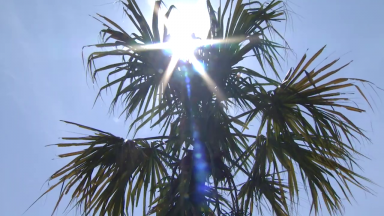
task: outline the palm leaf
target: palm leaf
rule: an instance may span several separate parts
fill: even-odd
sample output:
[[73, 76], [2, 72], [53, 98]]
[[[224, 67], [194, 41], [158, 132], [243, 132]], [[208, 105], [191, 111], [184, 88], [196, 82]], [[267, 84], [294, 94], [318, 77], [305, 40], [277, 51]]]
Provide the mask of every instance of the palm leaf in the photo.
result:
[[[70, 162], [51, 176], [50, 181], [57, 180], [57, 183], [50, 187], [42, 196], [61, 184], [62, 188], [57, 204], [53, 212], [55, 212], [63, 196], [72, 190], [71, 203], [75, 200], [75, 206], [79, 207], [84, 206], [84, 212], [87, 216], [88, 214], [115, 215], [123, 215], [130, 203], [138, 202], [141, 193], [145, 194], [143, 212], [145, 215], [145, 207], [146, 195], [150, 185], [152, 189], [167, 173], [166, 167], [170, 160], [159, 146], [162, 145], [157, 142], [148, 143], [145, 139], [130, 140], [126, 141], [109, 133], [82, 125], [65, 121], [67, 123], [80, 127], [89, 131], [94, 131], [96, 134], [83, 137], [64, 137], [63, 140], [78, 141], [74, 143], [66, 143], [54, 144], [59, 147], [87, 147], [79, 151], [59, 155], [60, 158], [75, 157]], [[154, 198], [154, 193], [150, 192], [149, 200], [151, 203]], [[157, 172], [157, 176], [152, 174]]]
[[[317, 70], [306, 71], [313, 61], [320, 55], [324, 48], [323, 48], [305, 63], [305, 55], [296, 68], [290, 71], [281, 85], [270, 91], [256, 91], [250, 97], [255, 108], [246, 114], [248, 123], [257, 116], [261, 117], [260, 125], [257, 136], [265, 129], [264, 148], [269, 149], [270, 153], [259, 154], [260, 150], [256, 150], [257, 142], [249, 147], [255, 151], [254, 160], [258, 162], [258, 166], [263, 166], [259, 163], [265, 160], [262, 155], [269, 155], [268, 161], [274, 168], [283, 167], [288, 173], [288, 183], [277, 177], [278, 185], [288, 185], [290, 200], [294, 200], [299, 190], [296, 176], [292, 162], [295, 162], [302, 176], [305, 185], [309, 187], [309, 192], [312, 196], [312, 207], [317, 214], [320, 209], [319, 195], [323, 197], [323, 202], [330, 214], [334, 214], [342, 208], [341, 198], [330, 184], [328, 178], [335, 179], [346, 197], [351, 196], [347, 191], [349, 191], [349, 184], [353, 184], [365, 190], [369, 190], [360, 182], [369, 180], [355, 173], [352, 166], [348, 167], [342, 164], [355, 164], [352, 154], [358, 154], [353, 148], [352, 141], [358, 137], [367, 138], [362, 130], [346, 117], [344, 113], [336, 109], [344, 109], [359, 113], [365, 111], [353, 105], [346, 105], [345, 102], [352, 102], [349, 96], [339, 92], [346, 88], [355, 87], [364, 99], [366, 98], [358, 86], [353, 83], [354, 79], [340, 78], [322, 83], [322, 81], [337, 73], [341, 69], [349, 64], [325, 73], [337, 60]], [[274, 201], [268, 200], [272, 207], [276, 201], [282, 202], [279, 206], [288, 206], [284, 203], [285, 197], [276, 197]], [[270, 168], [262, 167], [257, 170], [270, 170]], [[275, 173], [267, 173], [263, 176], [273, 175]], [[256, 185], [253, 191], [260, 189]], [[280, 192], [280, 196], [284, 196], [284, 193]], [[369, 81], [362, 80], [360, 81], [367, 83]], [[273, 209], [277, 212], [282, 210]]]

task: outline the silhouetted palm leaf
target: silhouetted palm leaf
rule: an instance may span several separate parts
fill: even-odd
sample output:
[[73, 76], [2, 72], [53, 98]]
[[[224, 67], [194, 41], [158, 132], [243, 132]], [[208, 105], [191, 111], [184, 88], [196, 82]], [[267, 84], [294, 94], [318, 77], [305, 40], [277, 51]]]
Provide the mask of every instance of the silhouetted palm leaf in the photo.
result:
[[[357, 141], [357, 137], [367, 138], [361, 130], [340, 111], [334, 108], [342, 108], [355, 112], [363, 112], [365, 111], [353, 105], [344, 104], [351, 101], [347, 94], [340, 93], [344, 88], [355, 87], [364, 99], [366, 98], [358, 86], [350, 81], [368, 82], [364, 80], [341, 78], [320, 83], [325, 79], [336, 73], [349, 64], [334, 70], [325, 71], [337, 62], [336, 60], [319, 69], [313, 69], [309, 73], [305, 71], [316, 58], [320, 55], [324, 47], [305, 63], [305, 55], [296, 68], [290, 70], [282, 84], [275, 89], [268, 91], [261, 89], [250, 96], [249, 100], [253, 103], [255, 108], [237, 117], [247, 116], [247, 123], [257, 116], [261, 118], [256, 142], [250, 148], [248, 156], [252, 155], [256, 166], [252, 170], [253, 176], [270, 169], [270, 173], [262, 173], [261, 176], [276, 175], [278, 184], [286, 186], [289, 192], [290, 200], [294, 200], [299, 191], [297, 173], [295, 167], [299, 170], [302, 177], [304, 186], [308, 186], [312, 197], [312, 206], [315, 212], [319, 212], [319, 195], [323, 196], [323, 201], [330, 213], [335, 213], [341, 209], [341, 198], [330, 184], [329, 178], [334, 179], [341, 188], [345, 197], [351, 196], [348, 185], [351, 183], [365, 190], [369, 190], [361, 184], [359, 180], [369, 180], [355, 173], [352, 168], [352, 164], [356, 164], [352, 154], [359, 154], [353, 149], [352, 141]], [[271, 203], [274, 210], [282, 213], [280, 207], [286, 205], [282, 187], [278, 194], [284, 199], [274, 199], [283, 202], [275, 209]], [[287, 181], [283, 180], [277, 173], [283, 171], [287, 172]], [[267, 136], [260, 135], [264, 129]], [[261, 189], [254, 185], [256, 191]], [[243, 190], [251, 193], [248, 188]], [[251, 199], [249, 194], [247, 200]], [[347, 140], [346, 144], [343, 140]]]
[[[94, 132], [96, 134], [82, 137], [65, 137], [62, 139], [77, 142], [56, 144], [59, 147], [87, 147], [79, 151], [58, 155], [62, 158], [69, 157], [75, 157], [72, 161], [51, 176], [50, 180], [58, 180], [58, 182], [52, 186], [43, 195], [47, 193], [57, 186], [62, 185], [58, 204], [63, 196], [73, 189], [71, 203], [74, 202], [75, 206], [82, 208], [85, 214], [120, 215], [127, 211], [130, 204], [137, 204], [140, 198], [140, 193], [144, 194], [143, 202], [144, 206], [143, 213], [145, 213], [145, 203], [149, 187], [154, 188], [159, 181], [164, 177], [168, 175], [166, 166], [171, 160], [161, 147], [164, 144], [157, 142], [148, 143], [146, 140], [139, 139], [133, 140], [125, 140], [108, 133], [75, 123], [64, 121], [66, 122]], [[149, 200], [151, 203], [154, 197], [154, 192], [151, 190]]]

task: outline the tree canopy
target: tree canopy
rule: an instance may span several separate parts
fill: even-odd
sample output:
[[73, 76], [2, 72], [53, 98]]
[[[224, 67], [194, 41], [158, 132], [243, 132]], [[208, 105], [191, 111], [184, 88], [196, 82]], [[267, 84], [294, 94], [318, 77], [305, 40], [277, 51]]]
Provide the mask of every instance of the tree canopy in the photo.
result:
[[[286, 20], [287, 12], [284, 2], [275, 0], [266, 2], [226, 0], [215, 10], [211, 2], [207, 0], [210, 28], [206, 38], [199, 39], [190, 60], [182, 60], [166, 48], [173, 38], [168, 33], [168, 26], [159, 22], [159, 10], [166, 10], [165, 17], [172, 19], [171, 13], [175, 6], [165, 7], [162, 1], [155, 1], [152, 20], [149, 24], [135, 0], [127, 0], [122, 3], [126, 16], [136, 29], [125, 29], [107, 17], [99, 14], [97, 18], [104, 27], [101, 31], [102, 42], [91, 46], [99, 50], [90, 54], [87, 60], [87, 72], [95, 83], [99, 74], [104, 74], [106, 78], [98, 96], [110, 89], [115, 92], [111, 105], [111, 113], [119, 106], [123, 107], [122, 115], [135, 118], [130, 124], [130, 129], [134, 134], [146, 126], [160, 130], [154, 137], [125, 139], [104, 131], [69, 121], [64, 122], [81, 128], [91, 133], [87, 136], [62, 138], [67, 142], [55, 144], [59, 147], [81, 147], [82, 150], [61, 154], [61, 158], [72, 157], [71, 161], [52, 175], [49, 179], [56, 182], [42, 196], [57, 187], [61, 188], [55, 212], [62, 198], [69, 193], [71, 197], [68, 207], [77, 207], [83, 215], [119, 215], [138, 214], [135, 208], [140, 202], [143, 207], [142, 215], [243, 215], [264, 214], [269, 211], [277, 215], [292, 215], [298, 204], [303, 193], [308, 195], [312, 211], [319, 213], [323, 205], [332, 216], [342, 212], [343, 197], [349, 201], [353, 196], [350, 189], [351, 184], [369, 192], [365, 184], [371, 181], [357, 173], [354, 168], [358, 166], [355, 156], [363, 156], [353, 147], [362, 140], [369, 140], [362, 129], [348, 118], [347, 113], [365, 113], [353, 100], [357, 94], [371, 106], [360, 85], [370, 85], [376, 88], [370, 81], [354, 78], [339, 78], [335, 75], [350, 63], [338, 66], [339, 58], [319, 66], [312, 65], [321, 55], [325, 46], [312, 55], [304, 54], [300, 61], [283, 76], [279, 65], [284, 59], [282, 53], [290, 49], [274, 24]], [[121, 57], [120, 61], [97, 67], [95, 61], [111, 57]], [[244, 58], [251, 58], [261, 71], [246, 67], [243, 63]], [[278, 36], [283, 45], [273, 40], [272, 35]]]

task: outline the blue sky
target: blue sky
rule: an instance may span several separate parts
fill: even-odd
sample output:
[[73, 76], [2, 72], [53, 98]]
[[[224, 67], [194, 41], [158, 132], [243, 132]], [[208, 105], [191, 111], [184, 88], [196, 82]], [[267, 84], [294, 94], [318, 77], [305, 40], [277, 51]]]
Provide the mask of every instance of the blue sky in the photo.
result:
[[[127, 125], [108, 114], [108, 96], [104, 102], [100, 100], [92, 109], [97, 90], [86, 77], [81, 58], [81, 46], [98, 42], [98, 33], [102, 26], [88, 15], [99, 13], [110, 17], [129, 29], [130, 25], [123, 19], [123, 14], [119, 4], [107, 4], [113, 0], [82, 0], [78, 1], [40, 0], [2, 1], [0, 9], [0, 20], [2, 48], [0, 55], [0, 89], [3, 94], [3, 102], [0, 108], [0, 129], [2, 137], [2, 154], [0, 158], [0, 208], [3, 215], [21, 215], [26, 209], [48, 186], [44, 183], [51, 174], [65, 164], [66, 161], [57, 159], [57, 155], [65, 151], [44, 145], [61, 142], [59, 137], [68, 135], [68, 131], [81, 132], [77, 129], [59, 122], [61, 118], [109, 131], [120, 136], [125, 136]], [[383, 87], [382, 83], [384, 63], [384, 0], [372, 0], [368, 2], [354, 0], [348, 1], [338, 1], [324, 0], [320, 1], [290, 0], [289, 4], [293, 12], [284, 35], [299, 58], [309, 48], [308, 53], [313, 53], [327, 43], [327, 47], [324, 57], [330, 55], [330, 60], [342, 56], [342, 62], [346, 63], [350, 60], [354, 60], [351, 66], [341, 72], [341, 76], [367, 79]], [[375, 114], [371, 111], [365, 114], [350, 117], [366, 130], [373, 143], [360, 145], [356, 147], [371, 159], [360, 159], [359, 162], [364, 170], [360, 172], [382, 186], [384, 158], [382, 154], [384, 150], [382, 143], [383, 134], [381, 130], [384, 126], [382, 109], [383, 103], [379, 98], [373, 97], [376, 101]], [[353, 188], [356, 201], [350, 205], [346, 203], [345, 215], [382, 215], [382, 203], [384, 199], [384, 188], [370, 185], [376, 192], [375, 197]], [[43, 198], [24, 215], [37, 216], [50, 215], [56, 201], [58, 190]], [[294, 66], [298, 60], [291, 54], [287, 66]], [[308, 215], [307, 208], [303, 207], [299, 210], [300, 215]], [[156, 133], [147, 130], [143, 135]], [[150, 9], [149, 5], [144, 2], [145, 8]], [[61, 210], [56, 215], [63, 215]], [[67, 215], [75, 215], [74, 211]], [[200, 13], [205, 13], [204, 7]], [[170, 5], [172, 1], [165, 1]]]

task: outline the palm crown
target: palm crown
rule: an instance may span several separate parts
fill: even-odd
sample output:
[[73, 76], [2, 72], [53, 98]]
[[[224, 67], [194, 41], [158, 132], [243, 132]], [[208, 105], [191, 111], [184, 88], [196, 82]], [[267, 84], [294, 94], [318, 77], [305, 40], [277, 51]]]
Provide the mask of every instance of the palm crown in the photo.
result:
[[[107, 82], [100, 89], [100, 93], [113, 86], [116, 92], [111, 104], [111, 111], [118, 104], [122, 103], [127, 118], [136, 115], [130, 127], [136, 131], [148, 124], [161, 130], [161, 136], [125, 140], [110, 133], [75, 123], [64, 121], [94, 133], [88, 136], [62, 138], [70, 142], [56, 144], [60, 147], [81, 146], [83, 150], [60, 155], [60, 157], [75, 157], [72, 161], [52, 175], [50, 180], [58, 180], [46, 193], [61, 185], [61, 191], [57, 204], [71, 190], [71, 203], [85, 214], [116, 215], [127, 215], [140, 201], [143, 206], [143, 214], [170, 215], [250, 215], [256, 211], [263, 212], [265, 202], [276, 215], [290, 215], [291, 209], [299, 200], [299, 188], [304, 187], [306, 193], [310, 195], [312, 209], [317, 213], [323, 204], [332, 215], [342, 209], [341, 196], [350, 197], [349, 185], [353, 184], [367, 191], [361, 180], [370, 181], [352, 170], [355, 163], [354, 156], [359, 154], [352, 146], [358, 136], [368, 139], [360, 128], [346, 117], [343, 110], [361, 113], [365, 111], [350, 103], [350, 94], [343, 93], [346, 88], [352, 88], [366, 100], [362, 91], [355, 83], [361, 82], [371, 84], [366, 80], [343, 78], [332, 79], [333, 75], [349, 64], [335, 68], [337, 59], [319, 68], [312, 68], [311, 65], [323, 51], [324, 47], [311, 57], [304, 55], [297, 65], [280, 81], [277, 65], [282, 57], [278, 54], [287, 47], [269, 40], [271, 31], [279, 35], [272, 23], [284, 20], [286, 15], [283, 1], [272, 1], [267, 3], [234, 1], [228, 0], [215, 11], [208, 0], [207, 6], [210, 17], [210, 29], [205, 43], [195, 49], [194, 56], [201, 69], [196, 68], [192, 61], [181, 61], [162, 49], [153, 48], [155, 44], [167, 43], [169, 38], [167, 26], [160, 26], [158, 16], [163, 2], [156, 0], [153, 12], [152, 25], [148, 24], [135, 0], [128, 0], [124, 3], [124, 11], [136, 28], [136, 33], [128, 34], [124, 29], [106, 17], [99, 15], [106, 29], [101, 30], [104, 41], [93, 46], [112, 50], [93, 52], [88, 59], [88, 69], [94, 81], [99, 73], [107, 72]], [[121, 56], [123, 61], [100, 67], [94, 68], [94, 60], [110, 56]], [[265, 71], [261, 73], [241, 65], [244, 58], [251, 53], [256, 63]], [[241, 114], [234, 116], [229, 114], [235, 109], [241, 110]], [[165, 14], [167, 19], [175, 6], [170, 6]], [[248, 128], [251, 122], [259, 124], [257, 128]], [[266, 71], [272, 71], [276, 81]], [[159, 28], [164, 28], [161, 36]], [[236, 174], [244, 178], [235, 178]]]

